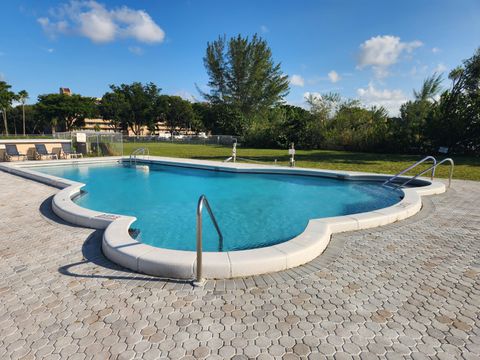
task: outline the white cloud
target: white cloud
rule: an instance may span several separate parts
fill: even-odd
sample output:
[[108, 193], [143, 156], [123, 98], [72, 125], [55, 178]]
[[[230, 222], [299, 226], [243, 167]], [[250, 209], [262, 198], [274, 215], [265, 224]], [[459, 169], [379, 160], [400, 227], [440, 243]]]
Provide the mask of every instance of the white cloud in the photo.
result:
[[439, 48], [435, 47], [434, 47], [430, 50], [434, 53], [437, 53], [441, 51]]
[[128, 50], [132, 53], [136, 55], [140, 56], [144, 54], [144, 52], [142, 48], [137, 46], [132, 46], [128, 47]]
[[78, 22], [80, 33], [95, 42], [100, 43], [113, 41], [115, 37], [117, 28], [112, 15], [101, 5], [94, 2], [89, 4], [91, 10], [78, 14], [74, 14], [74, 19]]
[[361, 88], [357, 89], [357, 94], [361, 102], [368, 106], [382, 106], [389, 111], [390, 115], [398, 115], [399, 109], [402, 104], [408, 100], [407, 96], [399, 89], [392, 89], [394, 90], [386, 89], [378, 89], [370, 82], [367, 88]]
[[53, 48], [49, 48], [45, 50], [49, 53], [52, 53], [56, 50]]
[[54, 38], [59, 34], [62, 34], [67, 32], [68, 27], [68, 23], [64, 20], [60, 20], [56, 22], [51, 22], [49, 18], [43, 17], [37, 19], [37, 21], [42, 27], [44, 31], [49, 37]]
[[155, 23], [147, 12], [140, 10], [133, 10], [123, 6], [121, 9], [113, 11], [114, 17], [120, 23], [124, 25], [122, 29], [120, 26], [120, 33], [122, 36], [134, 38], [141, 42], [150, 43], [161, 42], [164, 40], [165, 34], [163, 30]]
[[305, 81], [303, 77], [299, 75], [292, 75], [290, 79], [290, 83], [291, 85], [296, 86], [303, 87], [305, 83]]
[[339, 74], [335, 71], [333, 70], [328, 73], [328, 77], [332, 83], [334, 83], [338, 82], [341, 78]]
[[2, 73], [0, 73], [0, 81], [4, 81], [5, 79], [5, 75]]
[[442, 64], [444, 63], [440, 63], [434, 68], [434, 72], [441, 73], [445, 72], [447, 69], [446, 65]]
[[132, 38], [138, 41], [146, 43], [151, 43], [162, 42], [165, 37], [165, 33], [154, 21], [149, 14], [142, 10], [135, 10], [124, 6], [119, 8], [107, 9], [104, 5], [93, 0], [86, 0], [78, 1], [72, 0], [70, 2], [50, 11], [51, 17], [42, 17], [37, 20], [40, 24], [47, 35], [51, 37], [55, 37], [62, 34], [74, 34], [86, 37], [96, 43], [104, 43], [113, 41], [118, 38]]
[[370, 38], [360, 45], [360, 52], [359, 54], [357, 68], [362, 69], [368, 67], [372, 67], [376, 76], [380, 78], [384, 77], [388, 75], [388, 68], [393, 64], [397, 63], [402, 53], [412, 53], [413, 50], [423, 45], [421, 41], [402, 42], [399, 37], [387, 35]]
[[354, 74], [348, 73], [342, 73], [342, 75], [341, 75], [334, 70], [332, 70], [327, 74], [323, 76], [316, 75], [308, 78], [304, 81], [309, 85], [316, 85], [323, 82], [330, 81], [331, 83], [335, 83], [341, 80], [344, 77], [351, 76]]
[[269, 28], [265, 25], [261, 25], [260, 28], [261, 32], [263, 33], [267, 33], [269, 32]]

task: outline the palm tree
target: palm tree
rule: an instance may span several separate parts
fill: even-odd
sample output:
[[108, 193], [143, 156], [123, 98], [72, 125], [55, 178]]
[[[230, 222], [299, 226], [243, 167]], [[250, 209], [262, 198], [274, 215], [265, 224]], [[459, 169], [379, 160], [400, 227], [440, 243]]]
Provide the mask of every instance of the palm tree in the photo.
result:
[[19, 101], [21, 102], [22, 106], [23, 124], [23, 134], [24, 136], [26, 135], [26, 131], [25, 112], [25, 103], [29, 96], [28, 92], [25, 90], [21, 90], [17, 95]]
[[0, 110], [2, 114], [4, 125], [5, 131], [4, 129], [5, 135], [8, 135], [7, 110], [11, 105], [12, 101], [14, 101], [16, 96], [11, 90], [10, 92], [11, 85], [8, 84], [4, 81], [0, 81]]
[[448, 76], [451, 81], [452, 79], [452, 88], [455, 87], [456, 84], [459, 80], [463, 74], [464, 70], [462, 66], [457, 66], [457, 67], [451, 70]]
[[415, 90], [413, 91], [415, 99], [418, 101], [426, 101], [428, 100], [435, 101], [435, 96], [439, 94], [442, 90], [441, 84], [443, 80], [441, 74], [434, 73], [432, 76], [426, 78], [423, 83], [422, 88], [418, 92]]

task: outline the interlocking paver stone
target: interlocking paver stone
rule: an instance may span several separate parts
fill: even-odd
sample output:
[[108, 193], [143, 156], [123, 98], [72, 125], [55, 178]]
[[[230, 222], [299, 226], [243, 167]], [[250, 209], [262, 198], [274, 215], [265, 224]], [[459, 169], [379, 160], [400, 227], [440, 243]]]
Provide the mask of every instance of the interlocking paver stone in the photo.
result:
[[327, 356], [339, 359], [455, 358], [480, 359], [480, 242], [477, 237], [480, 232], [480, 183], [457, 180], [446, 194], [425, 198], [423, 211], [409, 219], [379, 228], [334, 235], [325, 253], [307, 265], [276, 274], [223, 281], [210, 281], [202, 288], [193, 288], [187, 283], [175, 283], [128, 271], [108, 261], [101, 253], [101, 231], [71, 226], [56, 217], [51, 210], [51, 198], [58, 190], [54, 188], [0, 172], [0, 259], [0, 359], [32, 359], [154, 358], [270, 359], [274, 357], [319, 359]]

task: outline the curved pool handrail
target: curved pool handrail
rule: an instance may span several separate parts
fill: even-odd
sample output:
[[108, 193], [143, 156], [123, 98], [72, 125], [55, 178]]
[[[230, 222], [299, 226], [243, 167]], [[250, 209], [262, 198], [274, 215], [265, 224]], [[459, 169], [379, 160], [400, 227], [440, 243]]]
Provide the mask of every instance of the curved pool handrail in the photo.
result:
[[[433, 180], [435, 173], [435, 168], [437, 164], [437, 161], [435, 157], [431, 156], [426, 156], [426, 157], [417, 162], [398, 173], [392, 177], [386, 180], [383, 184], [384, 185], [391, 183], [399, 177], [404, 174], [418, 166], [426, 161], [431, 160], [433, 161], [433, 166], [428, 169], [432, 170], [431, 179], [432, 180]], [[424, 173], [427, 171], [423, 172]]]
[[196, 266], [196, 279], [194, 283], [195, 285], [200, 286], [203, 284], [202, 271], [202, 214], [203, 206], [204, 204], [208, 212], [216, 230], [219, 236], [219, 251], [222, 252], [223, 250], [223, 236], [209, 203], [205, 195], [201, 195], [198, 202], [196, 214], [196, 238], [197, 242], [196, 251], [196, 257], [197, 261]]
[[432, 174], [438, 166], [445, 162], [450, 162], [449, 177], [448, 189], [451, 185], [452, 176], [453, 178], [454, 163], [453, 159], [449, 158], [446, 158], [435, 164], [406, 181], [402, 184], [397, 187], [401, 187], [405, 186], [412, 181], [431, 170], [432, 170]]
[[150, 156], [149, 151], [149, 149], [144, 147], [134, 149], [130, 155], [129, 160], [131, 166], [132, 164], [132, 156], [133, 158], [136, 166], [136, 161], [138, 153], [139, 155], [141, 152], [144, 157], [145, 155], [149, 157]]

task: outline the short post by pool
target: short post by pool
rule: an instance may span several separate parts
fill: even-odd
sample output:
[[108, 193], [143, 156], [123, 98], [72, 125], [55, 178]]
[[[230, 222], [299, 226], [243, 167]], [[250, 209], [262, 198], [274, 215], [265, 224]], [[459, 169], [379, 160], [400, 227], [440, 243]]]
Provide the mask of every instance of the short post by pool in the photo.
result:
[[232, 158], [234, 163], [236, 162], [237, 146], [237, 141], [235, 140], [233, 144], [232, 153]]
[[290, 150], [289, 148], [290, 162], [290, 167], [295, 167], [295, 160], [294, 155], [295, 157], [295, 151], [294, 144], [292, 141], [291, 146]]

